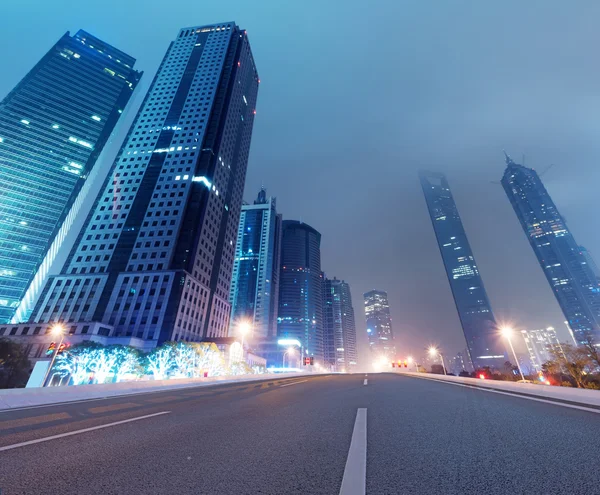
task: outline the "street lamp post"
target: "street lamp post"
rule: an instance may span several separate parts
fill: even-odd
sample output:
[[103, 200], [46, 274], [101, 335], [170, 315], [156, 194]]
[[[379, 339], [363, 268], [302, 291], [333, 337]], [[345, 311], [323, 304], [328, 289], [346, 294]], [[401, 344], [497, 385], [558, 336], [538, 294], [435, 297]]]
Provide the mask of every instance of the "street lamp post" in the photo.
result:
[[447, 375], [446, 369], [443, 356], [441, 352], [436, 348], [432, 346], [432, 347], [429, 348], [429, 352], [432, 357], [434, 357], [437, 355], [439, 355], [441, 359], [442, 364], [444, 373], [444, 375]]
[[512, 344], [512, 340], [511, 339], [513, 332], [512, 328], [508, 327], [503, 327], [501, 331], [503, 336], [507, 339], [512, 352], [522, 380], [525, 381], [524, 375], [517, 357], [516, 353]]
[[415, 368], [415, 372], [418, 372], [418, 366], [416, 361], [412, 356], [408, 356], [407, 360], [410, 365], [414, 364]]
[[[283, 357], [282, 367], [285, 368], [285, 358], [287, 354], [289, 357], [295, 353], [295, 349], [292, 347], [290, 347], [284, 352]], [[288, 360], [288, 365], [289, 363], [289, 358]]]
[[55, 324], [51, 330], [52, 336], [53, 334], [56, 338], [59, 334], [61, 337], [59, 344], [55, 346], [55, 350], [49, 366], [42, 382], [42, 387], [47, 386], [47, 382], [49, 375], [54, 363], [59, 350], [63, 342], [65, 334], [65, 330], [63, 326], [59, 324]]
[[244, 352], [245, 336], [251, 332], [251, 324], [248, 322], [244, 321], [240, 323], [239, 328], [239, 332], [241, 336], [242, 357], [242, 361], [244, 361]]

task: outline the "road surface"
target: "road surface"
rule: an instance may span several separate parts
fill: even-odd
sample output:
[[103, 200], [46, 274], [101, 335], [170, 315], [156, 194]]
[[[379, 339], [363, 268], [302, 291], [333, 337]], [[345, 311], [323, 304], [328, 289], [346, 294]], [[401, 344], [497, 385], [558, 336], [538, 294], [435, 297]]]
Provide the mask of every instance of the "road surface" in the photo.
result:
[[341, 494], [372, 494], [600, 494], [600, 414], [417, 378], [388, 374], [355, 374], [296, 378], [153, 393], [0, 413], [0, 488], [2, 494]]

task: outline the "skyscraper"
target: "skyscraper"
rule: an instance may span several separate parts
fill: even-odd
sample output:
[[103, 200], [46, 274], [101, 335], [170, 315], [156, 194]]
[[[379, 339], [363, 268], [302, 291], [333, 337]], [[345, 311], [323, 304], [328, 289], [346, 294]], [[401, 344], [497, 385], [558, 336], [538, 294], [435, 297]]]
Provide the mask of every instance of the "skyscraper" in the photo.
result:
[[535, 170], [517, 164], [506, 154], [506, 168], [501, 182], [533, 250], [573, 334], [576, 341], [580, 343], [585, 340], [586, 334], [591, 333], [599, 342], [600, 338], [600, 283], [579, 247]]
[[389, 361], [396, 359], [396, 351], [387, 291], [373, 290], [368, 292], [364, 293], [364, 305], [369, 346], [373, 359], [378, 360], [384, 358]]
[[521, 332], [527, 348], [531, 364], [537, 372], [541, 371], [544, 363], [551, 360], [552, 356], [550, 350], [555, 347], [560, 348], [560, 343], [557, 337], [556, 331], [551, 326], [545, 329], [535, 330], [522, 330]]
[[351, 372], [357, 367], [357, 360], [356, 331], [354, 312], [349, 284], [342, 280], [325, 278], [324, 285], [324, 302], [323, 306], [324, 334], [324, 361], [335, 371], [342, 371]]
[[314, 356], [317, 361], [323, 361], [323, 313], [322, 304], [323, 276], [321, 270], [320, 248], [321, 234], [309, 225], [295, 220], [283, 220], [282, 225], [282, 244], [279, 301], [278, 322], [278, 337], [286, 339], [296, 339], [302, 343], [302, 351], [305, 356]]
[[583, 246], [579, 245], [579, 250], [581, 254], [584, 258], [586, 263], [592, 271], [596, 278], [600, 280], [600, 269], [588, 250]]
[[242, 205], [233, 266], [233, 275], [229, 299], [231, 306], [230, 334], [234, 335], [236, 322], [247, 321], [252, 325], [252, 339], [273, 340], [277, 335], [277, 324], [281, 246], [281, 215], [277, 214], [275, 197], [267, 198], [265, 190], [261, 189], [253, 205]]
[[62, 244], [80, 210], [92, 182], [103, 180], [109, 168], [96, 164], [106, 143], [141, 76], [140, 72], [133, 70], [135, 59], [80, 29], [73, 37], [67, 32], [0, 103], [0, 323], [27, 320], [59, 249], [70, 249]]
[[438, 244], [463, 330], [471, 360], [475, 368], [489, 366], [498, 368], [503, 366], [505, 359], [505, 349], [478, 269], [446, 177], [442, 174], [430, 172], [419, 172], [420, 180]]
[[74, 334], [89, 334], [119, 338], [120, 342], [149, 347], [171, 340], [193, 341], [227, 335], [230, 315], [229, 294], [234, 253], [259, 82], [246, 32], [231, 22], [182, 29], [171, 43], [103, 188], [60, 275], [52, 277], [46, 285], [30, 321], [40, 323], [63, 320]]

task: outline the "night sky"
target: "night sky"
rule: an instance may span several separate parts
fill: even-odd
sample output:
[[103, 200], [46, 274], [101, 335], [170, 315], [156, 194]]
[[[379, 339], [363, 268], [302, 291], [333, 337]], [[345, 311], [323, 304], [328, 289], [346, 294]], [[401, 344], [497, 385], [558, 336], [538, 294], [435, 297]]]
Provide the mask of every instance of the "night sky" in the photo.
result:
[[562, 315], [514, 213], [499, 183], [504, 167], [502, 149], [540, 172], [555, 163], [542, 178], [577, 239], [600, 261], [600, 234], [595, 213], [598, 186], [600, 75], [598, 60], [600, 3], [595, 0], [571, 2], [543, 0], [489, 2], [449, 0], [318, 0], [288, 1], [108, 0], [87, 3], [73, 0], [3, 0], [2, 6], [0, 98], [4, 97], [64, 32], [81, 28], [137, 58], [136, 69], [146, 71], [135, 105], [139, 104], [166, 49], [180, 28], [233, 20], [248, 31], [261, 82], [245, 195], [250, 202], [262, 184], [276, 197], [283, 218], [304, 220], [322, 233], [322, 265], [327, 274], [349, 281], [353, 294], [360, 343], [366, 343], [362, 293], [373, 288], [388, 290], [396, 339], [401, 352], [417, 354], [429, 343], [437, 343], [449, 356], [466, 347], [416, 173], [421, 168], [446, 172], [497, 318], [520, 329], [553, 326], [567, 339]]

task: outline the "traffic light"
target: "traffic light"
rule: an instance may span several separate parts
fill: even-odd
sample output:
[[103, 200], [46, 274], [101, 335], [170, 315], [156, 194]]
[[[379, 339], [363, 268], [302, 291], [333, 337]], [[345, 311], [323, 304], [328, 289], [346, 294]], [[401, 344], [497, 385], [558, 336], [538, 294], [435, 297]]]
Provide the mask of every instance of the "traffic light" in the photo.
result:
[[308, 357], [305, 357], [304, 360], [304, 365], [308, 365], [312, 364], [311, 361], [312, 358]]
[[56, 344], [55, 342], [51, 342], [49, 347], [47, 351], [46, 350], [46, 355], [50, 355], [54, 352], [56, 348]]
[[406, 359], [404, 362], [404, 367], [407, 368], [408, 367], [408, 363]]
[[66, 348], [67, 346], [67, 344], [63, 343], [59, 346], [57, 353], [58, 354], [62, 353]]
[[310, 364], [311, 366], [314, 365], [314, 358], [312, 355], [310, 358]]
[[392, 362], [392, 367], [395, 368], [396, 367], [396, 363], [394, 362]]

